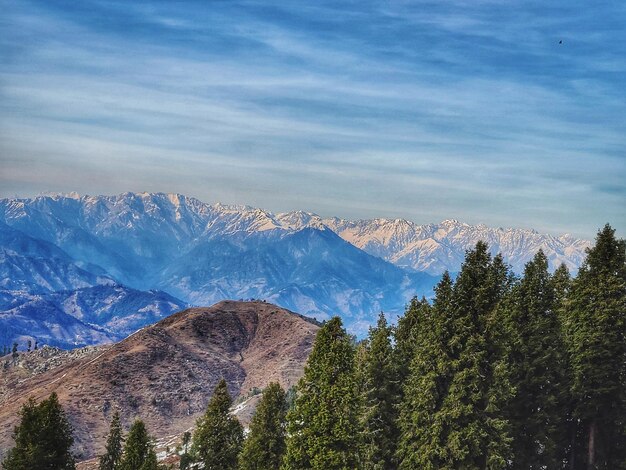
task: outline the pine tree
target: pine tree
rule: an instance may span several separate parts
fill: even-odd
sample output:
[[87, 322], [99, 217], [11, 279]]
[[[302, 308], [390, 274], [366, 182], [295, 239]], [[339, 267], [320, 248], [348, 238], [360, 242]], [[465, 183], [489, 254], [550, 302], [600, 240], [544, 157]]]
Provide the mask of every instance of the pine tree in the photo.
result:
[[[565, 303], [570, 291], [572, 282], [571, 276], [565, 264], [561, 264], [555, 271], [551, 278], [552, 287], [554, 291], [554, 297], [555, 308], [561, 319], [561, 324], [563, 324], [564, 320], [563, 316]], [[563, 330], [563, 325], [561, 327]]]
[[124, 447], [123, 455], [120, 467], [121, 470], [157, 470], [157, 461], [152, 440], [148, 433], [144, 422], [140, 419], [136, 419], [129, 430]]
[[250, 431], [244, 443], [243, 450], [239, 459], [239, 470], [275, 470], [280, 467], [285, 449], [286, 415], [287, 411], [286, 394], [278, 383], [270, 383], [263, 393], [262, 398], [257, 407], [250, 425]]
[[616, 239], [614, 230], [607, 224], [597, 235], [595, 247], [591, 248], [572, 285], [566, 308], [565, 326], [567, 335], [567, 344], [572, 371], [572, 393], [575, 405], [574, 416], [579, 422], [581, 439], [577, 442], [574, 454], [579, 456], [573, 468], [588, 469], [617, 470], [626, 468], [626, 241]]
[[405, 387], [400, 419], [401, 435], [398, 452], [401, 469], [453, 469], [476, 470], [505, 468], [510, 456], [508, 426], [502, 410], [512, 392], [507, 379], [508, 374], [507, 365], [493, 341], [498, 323], [494, 316], [495, 307], [509, 288], [511, 275], [499, 255], [492, 260], [485, 243], [479, 242], [474, 250], [468, 252], [459, 276], [451, 290], [449, 278], [439, 286], [433, 309], [434, 322], [430, 329], [422, 328]]
[[396, 405], [399, 398], [399, 387], [397, 369], [393, 352], [391, 337], [392, 329], [388, 326], [385, 316], [381, 313], [378, 319], [377, 326], [370, 329], [363, 365], [362, 401], [364, 436], [364, 460], [360, 466], [365, 470], [386, 470], [396, 468], [395, 457], [395, 449], [398, 437], [398, 431], [396, 425]]
[[[451, 316], [450, 312], [453, 283], [449, 275], [446, 271], [435, 289], [436, 296], [432, 307], [423, 306], [422, 310], [427, 312], [414, 321], [414, 336], [411, 341], [412, 345], [410, 363], [404, 384], [404, 396], [400, 406], [399, 425], [401, 432], [401, 438], [398, 447], [398, 455], [402, 468], [439, 468], [444, 462], [439, 456], [444, 454], [442, 437], [444, 433], [441, 420], [434, 421], [435, 412], [440, 409], [448, 389], [450, 378], [450, 362], [448, 342], [452, 333]], [[422, 451], [427, 444], [429, 452]]]
[[75, 466], [75, 461], [70, 451], [73, 442], [72, 429], [58, 400], [57, 394], [53, 392], [48, 399], [44, 400], [38, 404], [32, 398], [20, 409], [21, 422], [15, 429], [13, 434], [16, 444], [14, 448], [10, 450], [2, 463], [4, 470], [27, 470], [51, 468], [61, 470], [73, 470]]
[[222, 378], [215, 389], [204, 415], [197, 422], [197, 426], [193, 436], [192, 452], [197, 460], [203, 463], [206, 470], [228, 470], [237, 468], [237, 463], [243, 440], [243, 429], [238, 420], [229, 413], [232, 400], [228, 392], [226, 381]]
[[328, 470], [351, 470], [357, 467], [357, 457], [359, 448], [358, 433], [359, 399], [355, 376], [355, 350], [351, 337], [347, 335], [339, 318], [335, 317], [323, 325], [318, 333], [303, 376], [297, 387], [297, 396], [293, 407], [289, 412], [287, 418], [287, 448], [282, 469], [287, 470], [303, 470], [307, 469]]
[[358, 400], [357, 407], [358, 411], [357, 436], [357, 453], [356, 462], [357, 468], [365, 468], [373, 449], [368, 446], [366, 418], [365, 407], [365, 400], [368, 387], [368, 376], [367, 371], [368, 367], [369, 343], [369, 338], [365, 338], [357, 343], [355, 348], [354, 365], [354, 381]]
[[395, 345], [394, 351], [398, 380], [400, 384], [404, 383], [409, 374], [409, 367], [414, 354], [417, 339], [420, 335], [420, 328], [426, 327], [429, 328], [428, 323], [432, 313], [430, 305], [427, 300], [423, 298], [420, 300], [415, 296], [407, 307], [403, 316], [399, 318], [398, 323], [393, 333]]
[[571, 391], [573, 373], [567, 348], [569, 341], [568, 337], [567, 318], [567, 300], [570, 294], [572, 282], [571, 276], [565, 264], [561, 264], [555, 271], [551, 279], [552, 285], [554, 292], [554, 308], [557, 313], [562, 340], [565, 353], [562, 358], [563, 377], [563, 381], [560, 392], [563, 396], [565, 401], [564, 405], [565, 409], [563, 419], [567, 427], [563, 451], [564, 458], [563, 467], [571, 470], [575, 468], [578, 450], [576, 444], [579, 440], [580, 428], [578, 421], [574, 416], [575, 401], [573, 399]]
[[110, 427], [110, 431], [108, 436], [105, 450], [105, 454], [100, 457], [99, 462], [99, 470], [119, 470], [122, 457], [122, 451], [123, 435], [119, 413], [116, 411], [113, 416]]
[[557, 469], [563, 466], [567, 444], [567, 402], [564, 357], [565, 353], [558, 313], [558, 300], [555, 290], [555, 283], [548, 271], [548, 259], [540, 250], [531, 262], [526, 264], [523, 278], [515, 287], [501, 309], [502, 319], [508, 328], [504, 346], [508, 351], [511, 375], [511, 385], [516, 388], [516, 395], [507, 408], [507, 416], [511, 424], [514, 457], [512, 468], [522, 470]]

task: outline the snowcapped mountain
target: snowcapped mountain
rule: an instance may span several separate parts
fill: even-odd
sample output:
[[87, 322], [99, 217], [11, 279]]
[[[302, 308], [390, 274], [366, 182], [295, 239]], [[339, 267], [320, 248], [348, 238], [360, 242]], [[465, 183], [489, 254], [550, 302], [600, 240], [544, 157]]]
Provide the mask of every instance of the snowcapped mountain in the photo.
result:
[[490, 247], [492, 254], [501, 253], [517, 274], [523, 272], [524, 266], [541, 248], [548, 258], [551, 269], [555, 269], [562, 263], [575, 273], [585, 257], [585, 248], [592, 246], [589, 241], [574, 238], [569, 235], [555, 236], [543, 234], [533, 230], [508, 228], [490, 228], [482, 224], [474, 226], [454, 220], [445, 220], [438, 224], [418, 225], [403, 219], [381, 219], [350, 221], [336, 219], [324, 219], [323, 223], [349, 242], [371, 254], [382, 258], [396, 265], [418, 271], [440, 274], [447, 270], [453, 272], [458, 271], [464, 258], [465, 251], [474, 247], [478, 241], [485, 241]]
[[156, 322], [169, 315], [185, 308], [187, 304], [163, 292], [157, 291], [138, 291], [121, 285], [109, 284], [78, 289], [39, 294], [32, 294], [22, 291], [0, 290], [0, 345], [8, 345], [17, 340], [22, 348], [27, 339], [38, 339], [39, 343], [66, 348], [117, 341], [124, 338], [138, 329]]
[[[335, 218], [322, 218], [316, 214], [299, 211], [276, 214], [249, 206], [209, 205], [196, 199], [176, 194], [150, 193], [125, 193], [114, 196], [94, 196], [62, 195], [42, 196], [32, 199], [0, 199], [0, 220], [34, 237], [54, 243], [78, 259], [89, 258], [93, 265], [106, 265], [109, 273], [130, 271], [127, 257], [118, 255], [120, 246], [143, 261], [160, 263], [179, 252], [197, 239], [224, 236], [242, 232], [251, 233], [277, 230], [291, 232], [307, 227], [317, 229], [329, 228], [345, 240], [372, 255], [411, 270], [440, 274], [445, 270], [458, 271], [466, 250], [472, 248], [480, 240], [487, 242], [494, 253], [500, 252], [515, 271], [521, 272], [525, 263], [540, 249], [544, 250], [554, 268], [563, 263], [575, 271], [585, 257], [585, 249], [592, 243], [566, 235], [553, 236], [526, 229], [490, 228], [484, 225], [471, 225], [454, 220], [445, 220], [438, 224], [419, 225], [403, 219], [379, 219], [351, 221]], [[138, 277], [145, 278], [145, 272], [139, 272]]]
[[520, 273], [525, 263], [541, 248], [547, 255], [553, 268], [563, 262], [574, 272], [582, 261], [589, 242], [566, 236], [557, 237], [523, 229], [492, 229], [483, 225], [473, 226], [449, 219], [439, 224], [419, 225], [400, 219], [381, 219], [350, 221], [299, 211], [277, 214], [247, 206], [212, 205], [178, 194], [148, 193], [125, 193], [112, 196], [51, 195], [27, 199], [2, 199], [0, 206], [0, 256], [4, 256], [0, 273], [7, 289], [23, 289], [37, 285], [40, 293], [117, 282], [138, 290], [161, 289], [191, 304], [211, 304], [221, 299], [256, 298], [266, 299], [301, 313], [319, 318], [339, 313], [354, 331], [363, 331], [379, 311], [399, 314], [413, 295], [429, 295], [443, 270], [458, 271], [467, 250], [483, 239]]

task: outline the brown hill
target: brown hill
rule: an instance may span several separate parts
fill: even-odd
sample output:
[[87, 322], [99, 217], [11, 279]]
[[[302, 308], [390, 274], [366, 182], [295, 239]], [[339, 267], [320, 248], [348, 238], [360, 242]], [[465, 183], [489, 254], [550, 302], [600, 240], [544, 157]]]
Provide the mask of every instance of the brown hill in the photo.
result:
[[[109, 422], [114, 410], [118, 409], [127, 428], [135, 417], [140, 417], [146, 422], [150, 432], [158, 438], [180, 434], [194, 425], [195, 421], [204, 411], [213, 389], [222, 376], [226, 379], [233, 397], [244, 396], [252, 389], [262, 389], [271, 381], [277, 381], [287, 388], [295, 384], [301, 375], [319, 325], [311, 320], [271, 304], [259, 301], [251, 302], [224, 301], [208, 308], [192, 308], [179, 312], [112, 345], [69, 352], [47, 349], [21, 354], [18, 364], [3, 370], [0, 388], [0, 455], [12, 446], [11, 432], [18, 420], [17, 412], [30, 395], [40, 401], [55, 390], [75, 429], [75, 450], [80, 460], [92, 457], [103, 449]], [[244, 422], [250, 414], [249, 409], [240, 414]]]

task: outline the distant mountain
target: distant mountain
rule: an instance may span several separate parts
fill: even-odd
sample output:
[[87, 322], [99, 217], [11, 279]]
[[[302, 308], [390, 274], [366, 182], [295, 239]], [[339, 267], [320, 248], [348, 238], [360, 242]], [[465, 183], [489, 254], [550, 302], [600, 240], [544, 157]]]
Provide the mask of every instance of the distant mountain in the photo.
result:
[[524, 264], [541, 248], [545, 251], [553, 268], [562, 262], [575, 271], [585, 257], [585, 249], [592, 243], [568, 235], [556, 236], [539, 233], [533, 230], [508, 228], [490, 228], [483, 225], [474, 226], [454, 220], [446, 220], [438, 224], [419, 225], [403, 219], [377, 219], [352, 221], [335, 218], [322, 218], [316, 214], [299, 211], [277, 214], [247, 206], [210, 205], [195, 199], [176, 194], [150, 193], [125, 193], [115, 196], [94, 196], [62, 195], [42, 196], [32, 199], [0, 199], [0, 220], [36, 238], [52, 242], [77, 259], [89, 259], [92, 264], [106, 266], [108, 272], [145, 278], [147, 268], [132, 267], [132, 263], [125, 255], [158, 265], [177, 254], [197, 238], [231, 235], [239, 232], [256, 233], [277, 230], [294, 232], [306, 227], [316, 229], [329, 228], [347, 241], [370, 254], [411, 270], [440, 274], [445, 270], [458, 271], [466, 250], [472, 247], [480, 240], [487, 241], [494, 252], [500, 252], [516, 271], [521, 272]]
[[430, 295], [438, 277], [406, 271], [384, 260], [370, 255], [345, 241], [325, 225], [312, 219], [303, 224], [292, 226], [269, 212], [245, 206], [207, 205], [195, 199], [173, 194], [126, 193], [116, 196], [49, 196], [30, 199], [7, 199], [0, 201], [0, 221], [36, 239], [53, 244], [83, 265], [100, 266], [116, 281], [140, 290], [161, 289], [191, 304], [205, 304], [224, 299], [263, 298], [321, 319], [337, 314], [342, 315], [351, 331], [364, 333], [380, 310], [399, 314], [413, 295]]
[[197, 241], [191, 250], [163, 271], [160, 287], [195, 304], [209, 303], [225, 298], [261, 298], [321, 319], [327, 319], [332, 313], [340, 313], [353, 330], [365, 330], [371, 322], [372, 316], [380, 311], [398, 312], [413, 294], [430, 290], [436, 278], [418, 273], [408, 273], [347, 243], [328, 228], [316, 229], [306, 227], [296, 231], [270, 230], [262, 232], [236, 232], [230, 235], [213, 235]]
[[10, 345], [14, 341], [19, 341], [20, 349], [24, 348], [27, 340], [64, 348], [73, 348], [96, 344], [108, 343], [122, 339], [140, 328], [160, 320], [186, 307], [186, 303], [160, 291], [140, 291], [119, 285], [109, 284], [42, 294], [30, 294], [23, 291], [0, 290], [0, 345]]
[[591, 246], [591, 242], [564, 235], [556, 237], [532, 230], [508, 228], [490, 228], [484, 225], [474, 226], [454, 220], [445, 220], [438, 224], [417, 225], [412, 222], [401, 219], [381, 219], [349, 221], [334, 218], [321, 221], [349, 242], [369, 253], [389, 261], [398, 266], [433, 274], [440, 274], [447, 270], [451, 272], [458, 272], [464, 259], [465, 251], [474, 247], [478, 241], [485, 241], [490, 247], [492, 254], [502, 253], [505, 260], [515, 272], [522, 273], [525, 265], [541, 248], [547, 256], [552, 271], [562, 263], [575, 273], [585, 257], [585, 249]]
[[[176, 194], [150, 193], [125, 193], [113, 196], [50, 195], [27, 199], [0, 199], [0, 222], [41, 245], [35, 251], [49, 250], [50, 257], [36, 255], [39, 263], [54, 257], [56, 267], [28, 265], [29, 251], [5, 248], [5, 279], [11, 289], [38, 285], [43, 292], [115, 281], [139, 290], [161, 289], [191, 304], [205, 304], [228, 298], [261, 298], [321, 319], [339, 313], [353, 332], [364, 332], [380, 310], [393, 314], [400, 313], [411, 296], [429, 295], [443, 270], [458, 271], [467, 250], [483, 239], [519, 272], [541, 247], [547, 255], [553, 268], [564, 262], [573, 272], [581, 265], [588, 242], [565, 235], [557, 237], [523, 229], [492, 229], [482, 225], [474, 226], [455, 221], [420, 226], [408, 221], [381, 219], [354, 221], [322, 217], [302, 211], [277, 214], [247, 206], [208, 205], [196, 199]], [[13, 266], [26, 265], [22, 276]], [[55, 273], [46, 277], [31, 272]], [[11, 256], [20, 256], [25, 259], [15, 261]]]
[[31, 237], [5, 224], [0, 223], [0, 289], [23, 290], [32, 293], [43, 293], [80, 288], [100, 284], [108, 284], [113, 283], [112, 279], [106, 275], [103, 269], [96, 266], [81, 266], [61, 249], [52, 243]]
[[13, 445], [11, 433], [19, 418], [18, 410], [30, 396], [40, 400], [55, 390], [74, 428], [75, 450], [79, 460], [91, 458], [103, 450], [112, 414], [116, 410], [120, 412], [124, 426], [128, 428], [135, 417], [140, 416], [156, 439], [180, 435], [194, 425], [198, 417], [203, 414], [216, 384], [224, 376], [231, 394], [238, 399], [237, 414], [244, 423], [248, 422], [259, 396], [250, 391], [265, 388], [271, 381], [278, 382], [286, 389], [294, 385], [301, 376], [319, 326], [313, 321], [271, 304], [262, 302], [223, 302], [208, 308], [192, 308], [173, 315], [136, 333], [116, 344], [64, 352], [47, 348], [20, 354], [14, 365], [9, 355], [1, 360], [10, 362], [0, 378], [0, 456]]
[[[13, 301], [18, 305], [0, 312], [0, 344], [10, 346], [14, 341], [18, 343], [20, 350], [26, 349], [27, 340], [31, 340], [33, 346], [37, 340], [40, 346], [45, 344], [69, 349], [87, 345], [108, 343], [112, 342], [114, 337], [105, 330], [94, 325], [90, 325], [66, 313], [59, 305], [40, 296], [24, 297], [16, 296]], [[7, 292], [3, 291], [4, 296], [6, 301]]]

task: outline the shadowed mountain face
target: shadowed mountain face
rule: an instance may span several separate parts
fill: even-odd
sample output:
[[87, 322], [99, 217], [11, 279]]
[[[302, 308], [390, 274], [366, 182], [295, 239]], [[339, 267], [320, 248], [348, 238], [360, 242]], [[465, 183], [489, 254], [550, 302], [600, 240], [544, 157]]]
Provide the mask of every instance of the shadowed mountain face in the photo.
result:
[[[160, 290], [177, 297], [179, 303], [207, 304], [226, 299], [260, 298], [320, 319], [339, 314], [351, 332], [363, 335], [381, 309], [392, 317], [402, 312], [412, 296], [429, 296], [443, 270], [458, 271], [466, 251], [480, 240], [488, 241], [493, 252], [499, 251], [518, 273], [540, 248], [544, 250], [553, 268], [563, 262], [576, 271], [590, 243], [567, 236], [556, 237], [522, 229], [492, 229], [481, 225], [473, 226], [452, 220], [420, 226], [408, 221], [381, 219], [354, 221], [322, 217], [301, 211], [277, 214], [245, 206], [209, 205], [195, 199], [175, 194], [126, 193], [115, 196], [44, 196], [31, 199], [0, 199], [0, 269], [2, 289], [40, 294], [117, 283], [139, 291]], [[121, 321], [107, 323], [106, 328], [116, 337], [130, 330], [113, 328], [124, 323], [120, 316], [136, 313], [117, 309]], [[85, 317], [93, 317], [92, 313], [84, 309]], [[147, 323], [129, 322], [138, 327]]]
[[[301, 375], [319, 326], [313, 321], [268, 303], [225, 301], [208, 308], [193, 308], [175, 314], [151, 326], [145, 328], [116, 344], [65, 352], [46, 349], [21, 354], [17, 363], [4, 371], [0, 383], [0, 448], [4, 451], [12, 446], [11, 432], [18, 419], [17, 412], [30, 395], [41, 400], [55, 390], [75, 429], [76, 451], [83, 459], [92, 457], [103, 449], [110, 419], [115, 409], [119, 410], [126, 428], [139, 416], [146, 421], [149, 431], [158, 438], [179, 434], [190, 428], [204, 411], [214, 388], [221, 377], [226, 379], [232, 396], [246, 395], [253, 388], [264, 388], [271, 381], [278, 381], [285, 389], [294, 385]], [[254, 399], [238, 407], [246, 417], [252, 412], [245, 405], [253, 406]]]
[[[102, 282], [113, 280], [137, 290], [160, 289], [190, 304], [207, 304], [226, 299], [262, 298], [320, 319], [338, 314], [343, 317], [349, 329], [363, 334], [381, 309], [392, 315], [402, 312], [406, 303], [415, 295], [430, 295], [438, 277], [405, 270], [369, 254], [344, 240], [322, 223], [311, 217], [281, 221], [277, 216], [258, 209], [217, 205], [209, 206], [197, 200], [178, 195], [126, 193], [118, 196], [76, 197], [40, 197], [30, 200], [0, 200], [0, 222], [16, 233], [64, 253], [64, 261], [84, 270], [88, 276], [104, 275]], [[39, 290], [47, 289], [50, 282], [43, 282], [24, 259], [21, 287], [36, 286]]]
[[110, 284], [114, 281], [107, 276], [105, 270], [95, 265], [82, 266], [61, 249], [52, 243], [39, 239], [31, 237], [20, 231], [0, 222], [0, 288], [4, 290], [21, 290], [33, 293], [43, 293], [87, 287], [99, 284]]
[[198, 242], [192, 250], [163, 271], [163, 279], [157, 286], [195, 304], [213, 302], [225, 297], [244, 298], [263, 298], [322, 320], [328, 318], [335, 312], [341, 314], [353, 330], [365, 330], [377, 311], [399, 312], [409, 298], [417, 293], [428, 293], [433, 284], [433, 277], [419, 273], [408, 273], [349, 244], [327, 229], [304, 228], [295, 232], [271, 231], [248, 234], [240, 232], [229, 236], [216, 236]]

